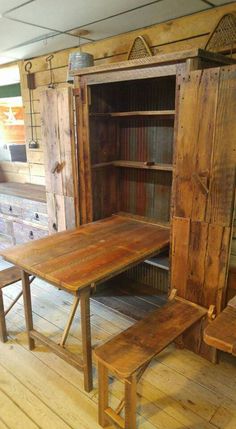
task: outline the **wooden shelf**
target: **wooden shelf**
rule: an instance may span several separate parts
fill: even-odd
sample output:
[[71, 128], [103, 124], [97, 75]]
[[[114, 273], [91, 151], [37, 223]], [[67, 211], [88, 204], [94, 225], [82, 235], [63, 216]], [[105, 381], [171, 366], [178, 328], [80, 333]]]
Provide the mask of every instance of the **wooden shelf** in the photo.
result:
[[146, 263], [155, 267], [160, 268], [164, 270], [169, 271], [169, 259], [168, 255], [164, 255], [160, 254], [155, 257], [149, 258], [146, 261], [145, 259], [145, 263]]
[[173, 168], [172, 164], [167, 164], [156, 163], [153, 165], [147, 165], [143, 162], [131, 161], [122, 160], [118, 160], [116, 161], [104, 162], [92, 165], [92, 168], [101, 168], [105, 167], [110, 166], [125, 168], [130, 168], [143, 169], [152, 170], [167, 171], [172, 172]]
[[153, 165], [147, 165], [143, 162], [130, 161], [122, 160], [117, 160], [119, 161], [114, 161], [113, 164], [116, 167], [130, 168], [145, 169], [151, 170], [170, 171], [170, 173], [173, 169], [173, 168], [172, 164], [166, 164], [156, 163]]
[[165, 117], [165, 116], [169, 117], [173, 117], [175, 114], [175, 110], [157, 110], [153, 111], [137, 111], [117, 112], [97, 113], [90, 113], [90, 116], [95, 117], [121, 117], [140, 116], [156, 116]]

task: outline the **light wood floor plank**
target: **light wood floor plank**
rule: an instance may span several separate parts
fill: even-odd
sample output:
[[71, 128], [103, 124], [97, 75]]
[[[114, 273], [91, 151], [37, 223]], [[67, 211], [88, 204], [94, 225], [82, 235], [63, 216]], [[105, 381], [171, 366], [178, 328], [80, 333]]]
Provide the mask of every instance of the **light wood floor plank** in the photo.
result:
[[25, 414], [31, 418], [35, 423], [39, 427], [43, 429], [53, 428], [62, 429], [70, 429], [71, 427], [56, 414], [50, 410], [50, 408], [38, 399], [37, 395], [33, 393], [23, 384], [19, 381], [16, 375], [12, 375], [12, 373], [5, 369], [5, 368], [1, 363], [0, 368], [2, 392], [10, 398]]

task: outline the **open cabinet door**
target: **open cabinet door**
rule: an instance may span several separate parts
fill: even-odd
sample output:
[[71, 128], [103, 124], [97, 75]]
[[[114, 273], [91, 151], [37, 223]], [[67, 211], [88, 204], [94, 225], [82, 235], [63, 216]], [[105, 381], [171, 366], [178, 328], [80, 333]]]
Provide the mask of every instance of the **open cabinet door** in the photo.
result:
[[77, 186], [78, 186], [77, 173], [76, 152], [74, 134], [72, 88], [65, 87], [57, 89], [49, 89], [42, 92], [40, 96], [42, 125], [42, 134], [45, 164], [45, 175], [47, 202], [49, 221], [49, 232], [51, 233], [74, 227], [79, 223], [77, 217], [78, 209]]
[[[206, 307], [214, 305], [218, 314], [225, 305], [225, 297], [234, 212], [235, 190], [236, 119], [236, 65], [224, 67], [192, 71], [189, 76], [182, 79], [179, 86], [179, 101], [176, 134], [176, 147], [173, 189], [172, 230], [171, 287], [177, 289], [179, 296]], [[214, 359], [214, 350], [204, 345], [202, 338], [203, 326], [198, 324], [184, 335], [184, 342], [186, 346], [210, 359]]]

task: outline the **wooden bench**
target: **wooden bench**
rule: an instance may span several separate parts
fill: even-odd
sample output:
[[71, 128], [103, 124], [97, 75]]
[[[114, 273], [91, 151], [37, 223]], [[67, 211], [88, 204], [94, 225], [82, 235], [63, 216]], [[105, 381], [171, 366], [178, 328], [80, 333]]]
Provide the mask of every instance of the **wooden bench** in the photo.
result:
[[235, 297], [229, 301], [227, 306], [207, 327], [204, 332], [204, 340], [207, 344], [216, 348], [222, 351], [230, 353], [236, 357], [236, 297]]
[[2, 289], [20, 280], [21, 280], [21, 271], [16, 267], [10, 267], [10, 268], [0, 271], [0, 339], [3, 343], [7, 341], [7, 335], [6, 322], [5, 317], [17, 301], [18, 301], [22, 294], [22, 291], [20, 292], [8, 308], [7, 310], [4, 310], [4, 306]]
[[[172, 342], [182, 335], [186, 330], [208, 314], [208, 310], [183, 299], [172, 296], [171, 300], [163, 307], [151, 313], [143, 319], [115, 337], [103, 345], [96, 348], [95, 353], [98, 363], [99, 410], [99, 423], [103, 428], [109, 423], [115, 424], [118, 427], [124, 429], [136, 429], [136, 385], [139, 380], [152, 359]], [[125, 396], [115, 411], [108, 405], [108, 370], [124, 382], [125, 390]], [[124, 407], [125, 411], [125, 418], [123, 419], [120, 414]]]

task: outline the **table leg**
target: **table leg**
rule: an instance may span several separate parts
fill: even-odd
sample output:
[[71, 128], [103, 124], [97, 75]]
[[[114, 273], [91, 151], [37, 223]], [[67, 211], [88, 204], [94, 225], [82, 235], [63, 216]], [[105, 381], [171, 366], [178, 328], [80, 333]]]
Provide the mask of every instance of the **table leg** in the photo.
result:
[[6, 342], [7, 340], [7, 333], [5, 317], [4, 306], [2, 290], [0, 288], [0, 339], [2, 342]]
[[92, 370], [92, 356], [91, 337], [90, 314], [90, 287], [80, 291], [80, 300], [81, 320], [82, 342], [83, 357], [84, 371], [84, 387], [87, 392], [89, 392], [93, 389]]
[[28, 337], [29, 350], [33, 350], [35, 346], [35, 341], [30, 336], [30, 332], [33, 328], [32, 306], [31, 302], [31, 298], [30, 283], [29, 274], [24, 271], [22, 271], [22, 286], [23, 292], [24, 308], [25, 316], [26, 330]]

